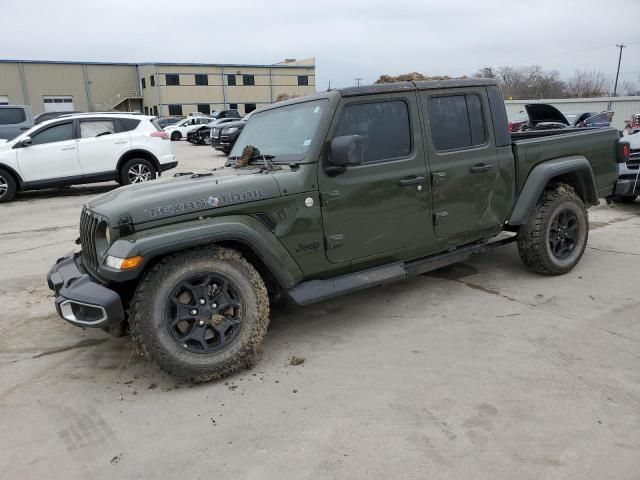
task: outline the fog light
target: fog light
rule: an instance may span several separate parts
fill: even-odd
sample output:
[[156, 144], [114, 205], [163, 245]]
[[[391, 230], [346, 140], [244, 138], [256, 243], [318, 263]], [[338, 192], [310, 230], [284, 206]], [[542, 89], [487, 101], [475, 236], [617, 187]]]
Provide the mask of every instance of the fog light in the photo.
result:
[[143, 258], [142, 256], [137, 256], [126, 258], [121, 258], [109, 255], [105, 259], [105, 264], [109, 267], [116, 270], [127, 270], [135, 268], [142, 262]]

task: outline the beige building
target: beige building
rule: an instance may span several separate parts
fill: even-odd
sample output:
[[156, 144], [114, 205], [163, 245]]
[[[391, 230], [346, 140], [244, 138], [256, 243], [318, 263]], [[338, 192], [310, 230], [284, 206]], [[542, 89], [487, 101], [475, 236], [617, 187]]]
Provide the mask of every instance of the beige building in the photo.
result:
[[155, 63], [142, 64], [0, 60], [0, 104], [23, 104], [32, 106], [34, 114], [50, 111], [108, 111], [112, 110], [135, 111], [161, 116], [170, 115], [186, 115], [193, 112], [209, 113], [215, 110], [236, 108], [243, 114], [273, 102], [282, 94], [293, 96], [315, 93], [315, 60], [311, 58], [303, 60], [288, 59], [283, 62], [270, 65]]

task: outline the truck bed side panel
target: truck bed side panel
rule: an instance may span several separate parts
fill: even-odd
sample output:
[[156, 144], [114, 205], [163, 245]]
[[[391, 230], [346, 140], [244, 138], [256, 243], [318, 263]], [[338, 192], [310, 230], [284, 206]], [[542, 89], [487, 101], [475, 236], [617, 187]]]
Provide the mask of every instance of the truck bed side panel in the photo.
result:
[[610, 195], [617, 177], [617, 167], [615, 155], [616, 149], [616, 144], [620, 138], [617, 129], [604, 129], [590, 130], [583, 132], [574, 132], [567, 134], [514, 141], [513, 146], [517, 169], [517, 191], [520, 193], [532, 169], [537, 165], [547, 160], [574, 155], [585, 157], [589, 162], [593, 171], [598, 192], [600, 198]]

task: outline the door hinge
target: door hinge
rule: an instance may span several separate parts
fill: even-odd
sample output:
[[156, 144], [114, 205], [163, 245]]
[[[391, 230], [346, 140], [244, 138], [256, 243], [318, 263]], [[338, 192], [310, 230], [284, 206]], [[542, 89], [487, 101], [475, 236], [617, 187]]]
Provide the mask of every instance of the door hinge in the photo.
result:
[[321, 205], [323, 206], [327, 206], [331, 201], [339, 199], [340, 193], [341, 192], [333, 190], [335, 191], [321, 192], [320, 196], [321, 198]]
[[344, 245], [344, 236], [341, 234], [337, 234], [335, 235], [331, 235], [326, 237], [326, 249], [328, 250], [338, 248]]
[[438, 212], [434, 213], [434, 225], [439, 225], [447, 222], [448, 220], [448, 212], [444, 211], [442, 212]]
[[432, 185], [435, 186], [445, 181], [448, 173], [441, 171], [437, 172], [432, 172], [431, 177], [432, 181]]

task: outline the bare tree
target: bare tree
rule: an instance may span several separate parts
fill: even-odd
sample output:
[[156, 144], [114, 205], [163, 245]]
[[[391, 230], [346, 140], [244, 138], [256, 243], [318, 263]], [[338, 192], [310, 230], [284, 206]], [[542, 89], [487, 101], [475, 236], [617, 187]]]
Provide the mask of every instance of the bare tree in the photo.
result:
[[503, 91], [506, 98], [521, 99], [557, 98], [563, 96], [564, 86], [563, 82], [559, 79], [559, 72], [555, 70], [546, 71], [536, 64], [531, 66], [517, 67], [504, 66], [499, 69], [497, 77], [501, 85]]
[[611, 82], [604, 73], [597, 71], [585, 71], [577, 70], [571, 78], [565, 82], [565, 93], [567, 97], [572, 98], [598, 97], [607, 96], [611, 90]]
[[[636, 83], [632, 81], [626, 80], [622, 83], [622, 89], [621, 89], [624, 95], [631, 96], [640, 96], [640, 86]], [[638, 79], [639, 81], [640, 84], [640, 75]]]

